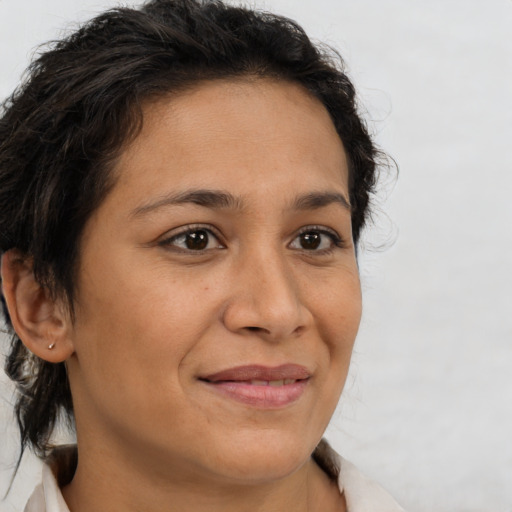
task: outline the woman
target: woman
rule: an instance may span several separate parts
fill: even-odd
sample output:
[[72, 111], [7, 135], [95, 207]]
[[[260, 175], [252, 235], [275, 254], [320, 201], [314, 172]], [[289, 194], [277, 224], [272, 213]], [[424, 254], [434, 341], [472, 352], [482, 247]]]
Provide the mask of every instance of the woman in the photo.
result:
[[[384, 491], [335, 454], [321, 438], [342, 391], [361, 314], [361, 299], [355, 248], [366, 218], [374, 184], [377, 153], [356, 110], [353, 85], [331, 57], [314, 47], [300, 28], [287, 19], [213, 2], [188, 0], [153, 0], [139, 10], [119, 9], [103, 14], [38, 58], [25, 85], [6, 104], [0, 124], [0, 176], [2, 288], [6, 319], [13, 333], [7, 371], [20, 390], [17, 408], [23, 449], [30, 445], [46, 462], [42, 481], [27, 504], [26, 512], [84, 512], [96, 510], [195, 511], [402, 511]], [[50, 435], [61, 413], [76, 425], [77, 446], [53, 449]]]

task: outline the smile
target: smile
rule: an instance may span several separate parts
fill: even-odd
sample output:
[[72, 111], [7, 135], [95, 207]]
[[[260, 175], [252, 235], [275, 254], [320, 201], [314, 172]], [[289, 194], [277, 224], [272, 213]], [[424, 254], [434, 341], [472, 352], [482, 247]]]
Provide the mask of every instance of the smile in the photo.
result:
[[277, 409], [285, 407], [297, 401], [303, 394], [308, 384], [311, 375], [307, 369], [299, 365], [290, 364], [272, 368], [255, 365], [238, 367], [219, 372], [199, 379], [212, 391], [226, 398], [231, 399], [249, 406], [264, 409]]

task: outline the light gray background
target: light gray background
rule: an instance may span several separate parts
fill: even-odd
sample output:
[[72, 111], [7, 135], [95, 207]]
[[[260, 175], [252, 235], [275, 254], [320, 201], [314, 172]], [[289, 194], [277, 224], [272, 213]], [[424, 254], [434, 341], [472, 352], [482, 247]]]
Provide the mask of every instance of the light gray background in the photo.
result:
[[[341, 52], [358, 87], [378, 142], [395, 158], [400, 167], [399, 179], [385, 179], [375, 228], [368, 236], [368, 247], [387, 246], [385, 251], [368, 250], [360, 257], [365, 309], [347, 388], [327, 435], [337, 449], [390, 490], [409, 511], [512, 512], [512, 274], [511, 270], [512, 238], [512, 99], [512, 0], [435, 0], [416, 2], [408, 0], [261, 0], [254, 3], [297, 19], [314, 37], [336, 46]], [[5, 97], [17, 83], [35, 46], [116, 2], [84, 0], [0, 0], [0, 97]], [[16, 455], [17, 439], [10, 411], [11, 389], [3, 376], [0, 380], [0, 493], [6, 489]], [[38, 476], [39, 465], [27, 456], [7, 500], [0, 503], [0, 510], [19, 511]]]

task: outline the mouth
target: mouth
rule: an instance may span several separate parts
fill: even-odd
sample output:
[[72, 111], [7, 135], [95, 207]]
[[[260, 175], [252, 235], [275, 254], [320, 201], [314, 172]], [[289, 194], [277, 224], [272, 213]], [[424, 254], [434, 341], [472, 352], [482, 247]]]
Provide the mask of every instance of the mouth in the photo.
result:
[[270, 367], [255, 365], [244, 366], [228, 369], [198, 379], [212, 391], [222, 396], [253, 407], [265, 409], [276, 409], [285, 407], [297, 401], [303, 395], [311, 376], [310, 372], [303, 366], [290, 364], [274, 367]]

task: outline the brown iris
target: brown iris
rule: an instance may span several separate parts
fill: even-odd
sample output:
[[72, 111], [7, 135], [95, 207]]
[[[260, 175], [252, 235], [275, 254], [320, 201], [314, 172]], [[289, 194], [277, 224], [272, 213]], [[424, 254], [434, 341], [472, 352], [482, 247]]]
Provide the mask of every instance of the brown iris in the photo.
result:
[[318, 248], [321, 243], [321, 234], [317, 232], [312, 231], [310, 232], [305, 232], [300, 235], [300, 244], [303, 249], [308, 250], [314, 250]]
[[204, 250], [208, 246], [209, 238], [208, 232], [205, 230], [197, 230], [187, 234], [185, 240], [186, 247], [191, 250]]

